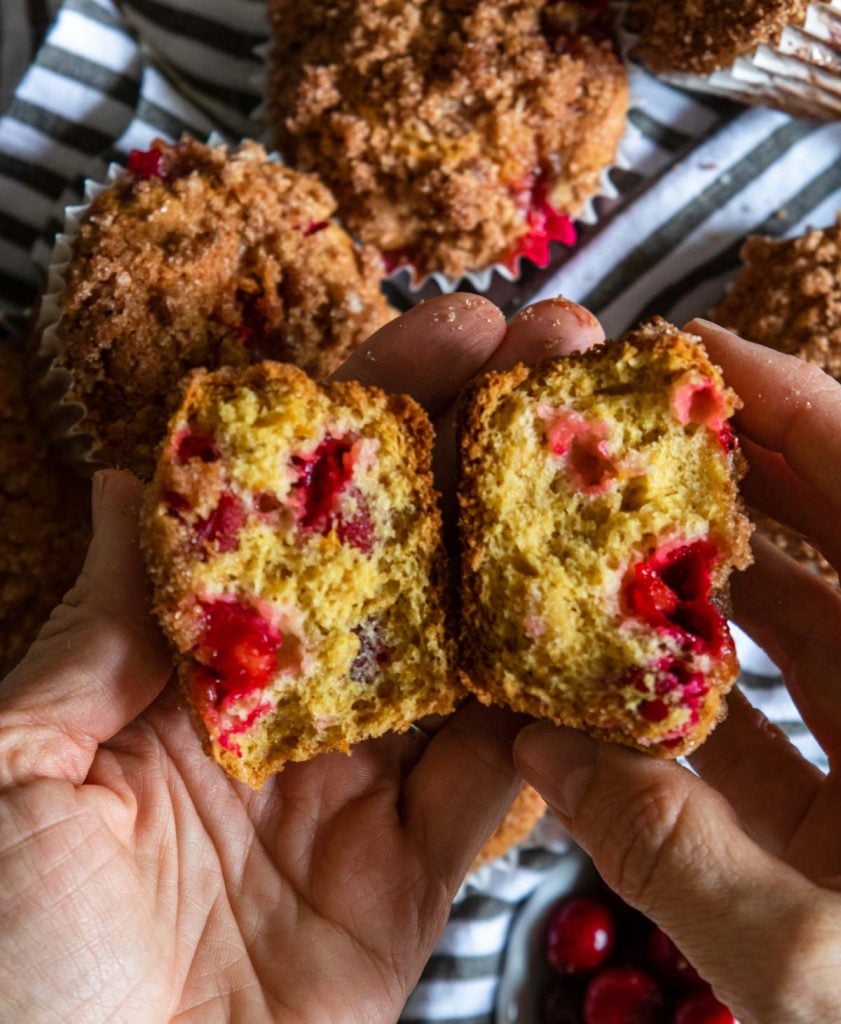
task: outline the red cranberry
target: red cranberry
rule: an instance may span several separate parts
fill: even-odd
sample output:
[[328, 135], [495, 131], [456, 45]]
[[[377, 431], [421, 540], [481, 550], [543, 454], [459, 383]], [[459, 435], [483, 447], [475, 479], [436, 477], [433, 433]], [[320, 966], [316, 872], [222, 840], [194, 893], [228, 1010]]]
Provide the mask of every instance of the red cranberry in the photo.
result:
[[623, 595], [625, 606], [630, 614], [641, 619], [653, 627], [672, 634], [693, 650], [719, 655], [728, 639], [726, 620], [711, 603], [712, 569], [717, 557], [717, 550], [712, 542], [700, 540], [664, 552], [656, 551], [647, 559], [634, 565], [624, 586]]
[[556, 911], [550, 921], [547, 936], [547, 957], [551, 965], [561, 974], [571, 974], [590, 970], [602, 964], [611, 951], [615, 936], [615, 924], [612, 914], [604, 904], [589, 899], [582, 898], [565, 901]]
[[233, 493], [227, 492], [222, 494], [216, 507], [206, 519], [198, 519], [194, 528], [199, 539], [211, 543], [216, 543], [220, 552], [229, 552], [235, 550], [238, 545], [237, 535], [246, 518], [246, 510], [242, 500]]
[[689, 989], [705, 984], [696, 971], [665, 932], [655, 927], [648, 938], [647, 947], [648, 960], [652, 968], [660, 979], [669, 985]]
[[416, 270], [421, 271], [422, 268], [417, 266], [416, 254], [411, 247], [406, 246], [383, 251], [382, 254], [382, 260], [386, 274], [390, 274], [404, 266], [414, 266]]
[[674, 1024], [739, 1024], [730, 1010], [718, 1001], [712, 993], [702, 993], [691, 997], [680, 1005], [674, 1018]]
[[639, 709], [642, 717], [649, 722], [656, 723], [665, 720], [669, 714], [669, 708], [663, 700], [657, 698], [653, 700], [646, 701], [641, 704]]
[[305, 228], [303, 233], [306, 237], [318, 233], [327, 228], [329, 224], [329, 220], [322, 220], [320, 221], [314, 221], [309, 223]]
[[192, 459], [199, 459], [203, 462], [208, 463], [216, 461], [220, 458], [220, 451], [215, 441], [212, 437], [188, 430], [184, 430], [175, 437], [175, 460], [182, 465]]
[[129, 172], [139, 178], [148, 179], [154, 177], [163, 179], [166, 175], [166, 160], [163, 152], [156, 147], [146, 151], [134, 149], [129, 153], [126, 166]]
[[240, 696], [268, 685], [277, 668], [277, 655], [283, 641], [280, 631], [254, 609], [238, 601], [217, 600], [212, 602], [201, 602], [203, 621], [202, 633], [194, 652], [195, 659], [210, 672], [203, 676], [204, 685], [209, 685], [208, 675], [215, 678], [215, 702], [219, 704], [226, 696]]
[[175, 491], [171, 490], [166, 490], [162, 496], [164, 501], [170, 514], [180, 518], [180, 513], [190, 510], [190, 502], [186, 497]]
[[730, 454], [738, 448], [738, 439], [733, 430], [729, 424], [725, 424], [717, 433], [718, 441], [725, 453]]
[[550, 262], [550, 243], [554, 240], [571, 247], [576, 241], [576, 233], [570, 218], [552, 205], [549, 201], [543, 169], [539, 169], [512, 191], [526, 213], [527, 230], [517, 242], [508, 262], [513, 266], [519, 258], [527, 258], [541, 268]]
[[350, 518], [345, 520], [338, 507], [340, 496], [347, 491], [354, 473], [353, 438], [338, 439], [327, 436], [308, 457], [294, 456], [292, 462], [300, 474], [294, 486], [298, 504], [299, 522], [302, 529], [326, 535], [335, 528], [342, 542], [356, 547], [365, 553], [369, 553], [373, 545], [373, 527], [367, 504], [361, 494], [356, 493], [357, 512]]
[[584, 1024], [658, 1024], [663, 1006], [662, 995], [655, 981], [642, 971], [628, 967], [616, 967], [606, 969], [592, 979], [586, 990], [584, 1004]]

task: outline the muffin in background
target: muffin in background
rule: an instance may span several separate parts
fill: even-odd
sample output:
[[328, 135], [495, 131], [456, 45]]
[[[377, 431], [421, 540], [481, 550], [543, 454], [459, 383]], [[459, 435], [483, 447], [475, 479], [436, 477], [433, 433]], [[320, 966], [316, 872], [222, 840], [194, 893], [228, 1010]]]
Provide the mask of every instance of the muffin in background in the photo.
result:
[[458, 0], [454, 2], [412, 0], [398, 7], [345, 0], [337, 3], [270, 0], [269, 11], [274, 36], [267, 103], [277, 146], [298, 168], [317, 171], [336, 193], [341, 215], [349, 229], [384, 252], [387, 270], [406, 264], [419, 276], [438, 271], [452, 278], [499, 263], [514, 267], [521, 256], [545, 266], [551, 241], [573, 242], [572, 220], [599, 190], [603, 172], [613, 161], [624, 129], [627, 104], [627, 74], [609, 39], [607, 4], [542, 0]]
[[737, 4], [727, 0], [631, 0], [626, 27], [638, 38], [631, 52], [652, 70], [674, 84], [744, 102], [772, 106], [800, 116], [831, 119], [841, 116], [841, 3], [837, 0], [746, 0]]
[[[841, 218], [840, 214], [834, 225], [821, 230], [812, 229], [797, 237], [783, 240], [762, 236], [749, 237], [741, 249], [743, 268], [725, 298], [711, 313], [712, 319], [747, 339], [812, 362], [841, 383]], [[836, 583], [839, 575], [810, 543], [794, 531], [758, 513], [752, 513], [760, 531], [794, 559]]]
[[0, 679], [20, 661], [53, 610], [73, 584], [82, 565], [90, 535], [89, 514], [89, 487], [50, 459], [45, 440], [24, 397], [22, 353], [9, 342], [0, 343]]
[[547, 807], [541, 796], [531, 786], [525, 785], [518, 794], [503, 820], [483, 846], [474, 860], [471, 872], [503, 856], [526, 839], [546, 812]]
[[328, 189], [313, 176], [300, 174], [268, 158], [262, 147], [249, 141], [234, 149], [204, 145], [186, 136], [176, 145], [157, 140], [149, 151], [133, 151], [126, 170], [82, 211], [66, 267], [59, 267], [58, 321], [40, 324], [40, 402], [52, 434], [74, 462], [122, 466], [148, 478], [180, 378], [191, 368], [244, 365], [267, 358], [294, 363], [316, 377], [326, 377], [353, 349], [394, 315], [380, 291], [381, 264], [373, 249], [359, 248], [332, 218], [336, 205]]

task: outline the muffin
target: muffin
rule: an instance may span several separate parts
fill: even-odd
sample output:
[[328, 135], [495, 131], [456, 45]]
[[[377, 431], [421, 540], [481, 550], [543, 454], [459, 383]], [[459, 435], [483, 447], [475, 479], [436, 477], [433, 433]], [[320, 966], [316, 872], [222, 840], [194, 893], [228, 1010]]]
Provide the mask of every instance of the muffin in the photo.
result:
[[[834, 225], [822, 230], [813, 229], [793, 239], [779, 240], [763, 236], [753, 236], [746, 241], [741, 251], [743, 268], [727, 295], [710, 315], [714, 320], [750, 340], [815, 363], [841, 383], [841, 219], [840, 215]], [[798, 561], [835, 583], [839, 576], [814, 547], [793, 531], [757, 513], [755, 517], [760, 531]]]
[[169, 427], [142, 519], [143, 544], [155, 589], [155, 610], [176, 651], [180, 680], [209, 752], [230, 775], [256, 787], [287, 762], [305, 760], [390, 731], [404, 731], [418, 716], [451, 710], [456, 692], [449, 675], [440, 521], [429, 465], [433, 431], [425, 414], [411, 399], [348, 382], [319, 387], [293, 366], [265, 363], [249, 367], [193, 372]]
[[808, 117], [837, 118], [841, 113], [841, 8], [836, 1], [814, 0], [747, 0], [738, 4], [723, 0], [700, 3], [696, 0], [632, 0], [629, 27], [640, 34], [633, 52], [654, 71], [676, 84], [750, 103], [762, 103]]
[[616, 341], [580, 355], [485, 376], [468, 391], [462, 411], [460, 515], [462, 571], [461, 679], [483, 702], [501, 704], [669, 759], [697, 748], [723, 713], [723, 699], [739, 669], [724, 613], [729, 572], [749, 564], [749, 523], [740, 510], [737, 483], [743, 464], [727, 421], [739, 403], [697, 339], [657, 319]]
[[571, 221], [599, 188], [602, 173], [612, 163], [624, 127], [627, 104], [627, 74], [608, 37], [607, 3], [536, 0], [415, 0], [396, 6], [341, 0], [337, 3], [269, 0], [274, 37], [269, 80], [268, 113], [278, 146], [299, 168], [317, 171], [335, 192], [343, 220], [355, 234], [383, 250], [388, 270], [407, 264], [420, 276], [437, 270], [452, 278], [496, 264], [515, 265], [521, 256], [545, 266], [551, 240], [573, 243]]
[[546, 811], [546, 805], [541, 796], [531, 787], [527, 785], [522, 788], [505, 817], [478, 853], [471, 868], [472, 871], [502, 857], [515, 847], [527, 839]]
[[[262, 147], [247, 141], [235, 149], [204, 145], [186, 136], [175, 146], [158, 140], [148, 152], [132, 151], [126, 172], [95, 197], [81, 217], [58, 301], [60, 317], [40, 338], [44, 384], [40, 403], [49, 410], [50, 431], [76, 460], [130, 468], [147, 479], [154, 466], [154, 450], [163, 435], [179, 379], [192, 367], [242, 366], [265, 358], [295, 363], [317, 377], [327, 376], [353, 349], [393, 315], [380, 291], [381, 266], [372, 249], [358, 249], [332, 217], [336, 207], [330, 192], [315, 178], [297, 173], [268, 158]], [[80, 458], [78, 437], [84, 438]]]
[[89, 488], [50, 460], [46, 442], [25, 399], [23, 359], [19, 350], [8, 342], [0, 343], [0, 678], [22, 659], [52, 610], [72, 586], [81, 567], [89, 539]]

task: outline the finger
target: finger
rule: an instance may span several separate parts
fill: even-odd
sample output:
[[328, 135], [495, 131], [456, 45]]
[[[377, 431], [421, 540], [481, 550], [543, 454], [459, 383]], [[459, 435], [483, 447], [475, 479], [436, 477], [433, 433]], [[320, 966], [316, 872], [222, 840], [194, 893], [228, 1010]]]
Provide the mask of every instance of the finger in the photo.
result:
[[421, 759], [409, 775], [403, 789], [402, 816], [407, 828], [426, 849], [432, 865], [447, 879], [454, 890], [463, 878], [478, 851], [503, 818], [522, 784], [512, 759], [512, 742], [527, 719], [503, 709], [483, 707], [471, 699], [459, 709], [430, 741]]
[[788, 934], [800, 920], [813, 890], [804, 878], [756, 845], [740, 828], [728, 803], [717, 793], [676, 763], [659, 761], [629, 749], [593, 741], [583, 734], [541, 723], [526, 728], [515, 743], [515, 757], [523, 776], [565, 821], [576, 840], [589, 852], [607, 885], [663, 928], [726, 1004], [739, 1016], [750, 1006], [750, 1020], [783, 1020], [769, 1001], [780, 996], [777, 980], [788, 975], [787, 944], [767, 942], [768, 936]]
[[734, 575], [731, 582], [735, 620], [768, 654], [779, 667], [798, 709], [819, 743], [828, 754], [839, 754], [841, 746], [841, 592], [782, 553], [771, 542], [760, 536], [753, 539], [754, 564], [747, 571]]
[[[512, 319], [501, 341], [477, 372], [482, 373], [509, 369], [520, 362], [530, 364], [544, 358], [566, 355], [585, 350], [604, 341], [604, 332], [596, 318], [585, 308], [559, 296], [525, 308]], [[435, 473], [446, 502], [445, 511], [452, 515], [456, 510], [455, 500], [452, 496], [456, 474], [454, 453], [457, 412], [452, 405], [440, 418], [436, 426], [437, 439], [434, 462]]]
[[796, 474], [827, 497], [834, 505], [841, 506], [841, 453], [837, 441], [841, 428], [841, 385], [813, 364], [747, 341], [712, 323], [698, 319], [687, 324], [686, 330], [700, 335], [711, 356], [722, 368], [727, 381], [745, 403], [737, 418], [738, 429], [764, 448], [781, 453]]
[[0, 787], [40, 777], [62, 777], [79, 784], [85, 777], [99, 743], [107, 740], [141, 712], [162, 689], [173, 667], [164, 642], [149, 613], [146, 577], [138, 543], [139, 483], [128, 472], [106, 471], [95, 475], [92, 492], [94, 536], [80, 577], [60, 607], [55, 610], [25, 659], [0, 687]]
[[504, 338], [482, 368], [481, 372], [508, 370], [519, 362], [531, 364], [546, 358], [564, 356], [584, 351], [605, 341], [605, 334], [596, 317], [582, 306], [560, 296], [524, 308], [510, 322]]
[[728, 697], [728, 717], [690, 758], [692, 765], [702, 778], [730, 803], [749, 835], [767, 851], [777, 856], [784, 856], [793, 836], [815, 798], [824, 778], [821, 772], [801, 755], [783, 732], [754, 707], [740, 691], [734, 689]]
[[741, 446], [750, 466], [750, 471], [741, 484], [742, 493], [749, 504], [778, 522], [794, 530], [815, 546], [831, 564], [841, 568], [841, 541], [837, 529], [838, 511], [822, 493], [799, 478], [778, 453], [768, 451], [746, 438], [742, 438]]
[[409, 394], [433, 416], [437, 416], [456, 396], [461, 388], [482, 366], [502, 340], [505, 333], [505, 318], [494, 304], [480, 296], [466, 292], [437, 297], [416, 307], [384, 326], [349, 357], [333, 376], [332, 380], [356, 380], [367, 385], [375, 385], [389, 392]]

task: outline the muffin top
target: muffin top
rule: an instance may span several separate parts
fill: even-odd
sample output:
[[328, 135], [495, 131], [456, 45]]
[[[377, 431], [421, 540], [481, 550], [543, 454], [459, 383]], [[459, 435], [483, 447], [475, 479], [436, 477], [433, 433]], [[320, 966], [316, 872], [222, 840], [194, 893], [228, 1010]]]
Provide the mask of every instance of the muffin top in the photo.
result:
[[84, 217], [73, 250], [60, 303], [61, 317], [50, 345], [58, 350], [54, 364], [73, 378], [67, 399], [87, 410], [78, 429], [92, 437], [93, 458], [106, 464], [126, 466], [145, 476], [151, 472], [154, 448], [161, 437], [177, 383], [186, 371], [197, 366], [243, 365], [266, 358], [294, 363], [317, 377], [325, 376], [393, 314], [380, 292], [381, 264], [373, 249], [359, 248], [332, 218], [336, 203], [323, 183], [268, 159], [261, 146], [248, 142], [235, 149], [205, 146], [186, 136], [175, 146], [157, 140], [148, 152], [132, 152], [126, 173], [94, 199]]
[[837, 380], [841, 381], [841, 215], [834, 225], [822, 230], [811, 230], [801, 236], [784, 241], [762, 236], [749, 237], [741, 251], [743, 269], [727, 296], [711, 314], [714, 320], [753, 341], [816, 363]]
[[367, 0], [312, 1], [271, 0], [269, 7], [274, 33], [268, 109], [279, 146], [300, 168], [317, 170], [335, 192], [343, 220], [356, 234], [384, 250], [387, 268], [409, 263], [418, 274], [439, 270], [452, 277], [498, 262], [513, 262], [522, 255], [547, 263], [549, 240], [573, 241], [570, 219], [598, 189], [601, 171], [612, 161], [623, 130], [627, 101], [627, 75], [607, 36], [607, 4], [538, 0], [414, 0], [398, 5]]
[[777, 43], [786, 24], [801, 25], [805, 19], [808, 0], [743, 0], [737, 4], [729, 0], [634, 0], [632, 17], [641, 36], [635, 52], [655, 71], [679, 71], [705, 74], [729, 65], [739, 56], [749, 53], [762, 43]]

